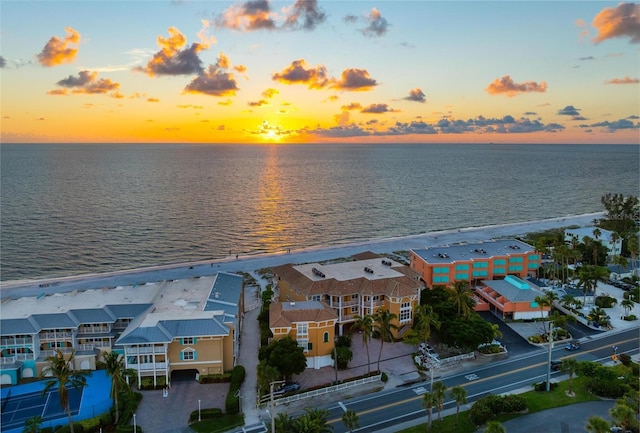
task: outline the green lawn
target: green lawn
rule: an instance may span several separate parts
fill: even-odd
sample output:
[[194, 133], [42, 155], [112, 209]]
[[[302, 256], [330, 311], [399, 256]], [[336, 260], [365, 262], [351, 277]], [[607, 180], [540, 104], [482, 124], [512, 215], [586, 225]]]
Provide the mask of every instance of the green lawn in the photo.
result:
[[[583, 402], [601, 400], [597, 397], [586, 392], [583, 385], [585, 378], [577, 377], [573, 379], [573, 390], [576, 396], [570, 397], [566, 395], [569, 385], [568, 380], [560, 382], [557, 388], [549, 392], [541, 392], [531, 391], [521, 394], [527, 401], [528, 413], [533, 413], [551, 408], [564, 406]], [[437, 411], [433, 410], [431, 433], [473, 433], [479, 430], [468, 420], [466, 412], [460, 412], [458, 424], [456, 428], [455, 421], [455, 414], [442, 418], [442, 422], [437, 420]], [[425, 433], [427, 426], [426, 411], [423, 424], [399, 431], [401, 433]], [[526, 414], [504, 414], [496, 417], [496, 421], [503, 422]]]
[[196, 422], [189, 425], [191, 429], [198, 433], [221, 433], [244, 425], [244, 416], [240, 414], [235, 415], [226, 415], [218, 418]]

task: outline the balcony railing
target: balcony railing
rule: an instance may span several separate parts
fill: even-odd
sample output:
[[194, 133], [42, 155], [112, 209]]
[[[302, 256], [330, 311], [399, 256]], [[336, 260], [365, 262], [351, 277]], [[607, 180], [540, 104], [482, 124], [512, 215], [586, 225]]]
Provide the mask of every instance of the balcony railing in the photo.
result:
[[167, 363], [165, 362], [158, 362], [156, 363], [150, 363], [132, 364], [128, 363], [126, 368], [130, 368], [134, 370], [144, 371], [155, 370], [165, 371], [167, 367]]
[[13, 337], [4, 337], [0, 338], [0, 345], [4, 346], [9, 345], [29, 345], [33, 344], [33, 338], [31, 337], [23, 337], [19, 338]]
[[73, 351], [73, 347], [62, 347], [64, 348], [60, 348], [52, 350], [40, 350], [39, 355], [41, 356], [39, 357], [44, 357], [55, 356], [57, 352], [57, 350], [59, 350], [64, 354], [69, 354]]
[[81, 327], [78, 330], [78, 334], [94, 334], [109, 333], [111, 330], [109, 326], [105, 325], [101, 326]]
[[27, 354], [15, 354], [10, 356], [2, 357], [0, 359], [0, 363], [3, 364], [9, 364], [13, 363], [17, 361], [34, 360], [34, 355], [33, 353], [29, 353]]
[[127, 347], [125, 350], [126, 355], [146, 354], [155, 353], [166, 353], [165, 346], [154, 346], [152, 347]]
[[44, 340], [48, 340], [53, 339], [57, 340], [68, 339], [72, 338], [73, 335], [72, 332], [68, 332], [64, 331], [65, 332], [44, 332], [39, 334], [40, 341]]

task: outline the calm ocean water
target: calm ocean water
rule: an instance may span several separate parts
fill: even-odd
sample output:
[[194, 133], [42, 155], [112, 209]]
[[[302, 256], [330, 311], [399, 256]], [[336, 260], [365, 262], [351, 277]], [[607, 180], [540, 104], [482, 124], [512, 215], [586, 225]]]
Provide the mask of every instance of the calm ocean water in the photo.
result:
[[639, 146], [589, 145], [5, 145], [0, 146], [1, 172], [1, 213], [0, 252], [2, 280], [60, 276], [224, 257], [237, 254], [268, 252], [414, 234], [443, 229], [523, 221], [603, 211], [599, 197], [609, 192], [638, 195], [640, 166]]

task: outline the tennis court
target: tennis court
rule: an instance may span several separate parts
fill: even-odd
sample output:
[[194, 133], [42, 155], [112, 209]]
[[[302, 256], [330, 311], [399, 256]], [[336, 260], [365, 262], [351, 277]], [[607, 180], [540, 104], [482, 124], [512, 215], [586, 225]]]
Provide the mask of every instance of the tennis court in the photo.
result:
[[[41, 416], [44, 421], [52, 420], [67, 416], [67, 414], [61, 406], [60, 399], [57, 388], [53, 388], [43, 395], [39, 392], [34, 392], [18, 395], [9, 394], [2, 398], [2, 409], [1, 418], [2, 430], [18, 427], [22, 427], [27, 419], [36, 416]], [[78, 415], [83, 393], [83, 388], [72, 388], [68, 390], [69, 405], [72, 415]]]

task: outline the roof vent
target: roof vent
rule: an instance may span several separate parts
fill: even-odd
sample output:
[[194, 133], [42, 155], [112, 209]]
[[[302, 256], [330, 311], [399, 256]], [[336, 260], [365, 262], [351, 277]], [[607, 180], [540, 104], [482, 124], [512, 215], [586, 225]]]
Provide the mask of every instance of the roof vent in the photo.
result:
[[373, 274], [375, 272], [369, 267], [365, 267], [364, 270], [365, 272]]
[[321, 278], [325, 278], [325, 274], [314, 267], [313, 269], [312, 267], [312, 273], [317, 276]]
[[382, 259], [382, 264], [388, 266], [392, 266], [392, 262], [384, 259]]

